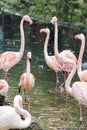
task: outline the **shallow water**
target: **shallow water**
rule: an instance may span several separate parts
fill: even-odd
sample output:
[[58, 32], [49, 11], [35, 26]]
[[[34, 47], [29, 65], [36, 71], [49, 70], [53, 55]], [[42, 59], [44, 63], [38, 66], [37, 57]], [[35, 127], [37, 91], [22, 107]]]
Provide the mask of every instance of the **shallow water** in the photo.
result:
[[[52, 31], [52, 35], [51, 33], [49, 48], [48, 50], [50, 55], [54, 54], [53, 53], [53, 29], [52, 25], [40, 25], [34, 24], [30, 26], [26, 23], [24, 24], [25, 36], [25, 42], [26, 40], [24, 55], [20, 62], [12, 68], [9, 72], [9, 83], [10, 87], [11, 101], [13, 101], [14, 96], [19, 93], [18, 92], [18, 86], [20, 75], [21, 74], [26, 70], [26, 55], [28, 51], [31, 51], [32, 53], [31, 71], [35, 76], [36, 81], [35, 82], [35, 87], [32, 89], [30, 97], [30, 111], [33, 116], [37, 117], [42, 125], [49, 130], [68, 129], [77, 129], [79, 125], [79, 107], [77, 102], [73, 97], [69, 97], [69, 105], [67, 109], [65, 106], [65, 101], [66, 100], [62, 100], [60, 92], [57, 92], [55, 97], [55, 90], [54, 92], [55, 84], [55, 72], [52, 70], [46, 65], [43, 53], [43, 49], [45, 37], [45, 35], [39, 33], [39, 30], [44, 27], [49, 27]], [[0, 53], [4, 52], [8, 50], [13, 51], [19, 51], [20, 45], [20, 32], [19, 27], [20, 19], [16, 18], [12, 19], [10, 18], [4, 17], [4, 23], [3, 21], [1, 22], [0, 31]], [[71, 32], [71, 38], [66, 41], [71, 41], [71, 44], [65, 43], [66, 34], [65, 36], [64, 33], [67, 34], [66, 29], [61, 33], [62, 26], [61, 28], [60, 26], [60, 32], [59, 43], [62, 42], [59, 45], [60, 51], [67, 48], [73, 50], [78, 57], [79, 52], [80, 44], [75, 44], [73, 43], [77, 42], [72, 40], [72, 36], [75, 34]], [[83, 122], [82, 126], [83, 128], [87, 120], [86, 115], [87, 112], [86, 107], [83, 107]], [[63, 81], [63, 74], [61, 71], [59, 74], [59, 83], [60, 85]], [[87, 62], [87, 52], [85, 51], [83, 62]], [[0, 78], [3, 78], [4, 73], [1, 69], [0, 74]], [[77, 74], [76, 76], [75, 74], [73, 81], [78, 80]], [[23, 95], [23, 91], [22, 90], [21, 95]], [[69, 34], [67, 37], [69, 38]], [[63, 37], [61, 36], [64, 35]], [[64, 98], [65, 99], [65, 95]]]

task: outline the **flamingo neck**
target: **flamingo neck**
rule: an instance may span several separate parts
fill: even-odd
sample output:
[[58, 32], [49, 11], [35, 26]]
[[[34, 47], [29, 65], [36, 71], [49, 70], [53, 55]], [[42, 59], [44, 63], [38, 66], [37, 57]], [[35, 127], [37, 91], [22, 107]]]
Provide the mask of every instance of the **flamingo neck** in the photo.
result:
[[31, 121], [31, 116], [29, 112], [25, 110], [20, 106], [18, 102], [20, 102], [18, 100], [14, 100], [14, 108], [18, 115], [23, 116], [24, 120], [23, 121], [20, 116], [20, 118], [20, 122], [18, 122], [17, 126], [14, 127], [17, 128], [15, 127], [19, 128], [26, 128], [30, 125]]
[[29, 75], [31, 71], [30, 68], [30, 59], [27, 59], [27, 65], [26, 69], [27, 75]]
[[50, 35], [50, 32], [48, 32], [46, 38], [44, 46], [44, 52], [45, 60], [48, 56], [47, 47], [48, 47], [48, 43]]
[[75, 75], [76, 69], [76, 64], [74, 62], [73, 68], [68, 77], [65, 84], [65, 88], [67, 92], [71, 95], [72, 95], [72, 88], [70, 86], [71, 81], [74, 75]]
[[54, 25], [55, 27], [54, 40], [54, 51], [55, 55], [58, 55], [59, 54], [58, 49], [58, 30], [57, 21]]
[[79, 74], [82, 70], [81, 69], [82, 58], [84, 53], [85, 45], [85, 38], [83, 39], [82, 40], [80, 51], [78, 59], [78, 66], [77, 70], [78, 74], [79, 76]]
[[[21, 108], [20, 111], [21, 112], [17, 114], [21, 114], [19, 115], [23, 116], [24, 119], [21, 119], [21, 121], [18, 127], [21, 128], [26, 128], [30, 125], [31, 121], [31, 116], [28, 111], [25, 110]], [[20, 116], [20, 118], [21, 118], [21, 117]]]
[[21, 59], [23, 55], [24, 52], [25, 42], [24, 30], [23, 27], [24, 19], [22, 19], [20, 25], [20, 34], [21, 40], [20, 53], [20, 57], [19, 58]]
[[54, 40], [54, 50], [55, 56], [58, 62], [61, 64], [61, 59], [59, 55], [58, 46], [58, 28], [57, 21], [54, 25], [55, 27]]

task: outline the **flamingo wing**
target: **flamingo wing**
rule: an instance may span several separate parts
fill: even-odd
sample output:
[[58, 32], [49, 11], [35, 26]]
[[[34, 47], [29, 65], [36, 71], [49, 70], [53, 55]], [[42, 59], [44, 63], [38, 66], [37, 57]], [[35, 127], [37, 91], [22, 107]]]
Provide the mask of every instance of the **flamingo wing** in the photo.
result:
[[17, 63], [19, 57], [18, 56], [19, 53], [17, 52], [11, 52], [7, 51], [9, 52], [5, 52], [2, 54], [0, 54], [0, 69], [6, 70], [11, 68], [11, 67]]
[[48, 56], [50, 57], [46, 60], [46, 64], [55, 71], [59, 71], [61, 67], [61, 66], [57, 61], [55, 57], [56, 56]]

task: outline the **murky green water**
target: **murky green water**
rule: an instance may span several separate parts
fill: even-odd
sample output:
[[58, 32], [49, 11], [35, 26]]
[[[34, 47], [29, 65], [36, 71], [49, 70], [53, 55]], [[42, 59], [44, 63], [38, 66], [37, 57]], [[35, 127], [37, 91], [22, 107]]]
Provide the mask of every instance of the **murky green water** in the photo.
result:
[[[35, 87], [32, 89], [30, 98], [30, 110], [32, 115], [38, 118], [40, 122], [43, 126], [49, 130], [55, 130], [67, 128], [68, 129], [77, 129], [79, 125], [79, 107], [77, 102], [73, 97], [69, 97], [69, 106], [67, 109], [65, 106], [65, 101], [62, 101], [61, 96], [59, 92], [58, 91], [55, 97], [55, 93], [54, 89], [55, 85], [55, 72], [52, 70], [46, 65], [43, 53], [43, 49], [45, 37], [46, 36], [39, 33], [39, 30], [44, 27], [49, 27], [52, 31], [53, 27], [49, 25], [38, 25], [34, 24], [30, 27], [26, 22], [24, 25], [25, 35], [25, 39], [26, 41], [24, 55], [21, 61], [16, 65], [9, 71], [9, 83], [12, 102], [15, 95], [18, 94], [18, 85], [21, 72], [22, 74], [26, 69], [26, 55], [28, 51], [31, 51], [32, 53], [31, 72], [35, 75], [36, 80]], [[1, 53], [8, 50], [14, 51], [18, 51], [20, 47], [20, 36], [19, 23], [16, 18], [15, 22], [10, 20], [10, 24], [5, 24], [6, 22], [0, 26], [0, 53]], [[59, 44], [61, 40], [61, 44], [59, 46], [61, 52], [63, 49], [72, 48], [72, 50], [76, 52], [75, 53], [78, 57], [78, 53], [80, 45], [75, 44], [77, 42], [69, 40], [74, 44], [66, 44], [64, 42], [65, 39], [62, 39], [62, 34], [60, 34], [59, 40]], [[49, 53], [52, 54], [53, 52], [53, 32], [52, 32], [50, 40], [49, 49]], [[87, 111], [85, 107], [83, 107], [83, 127], [85, 123], [87, 120]], [[60, 85], [63, 81], [63, 74], [61, 71], [59, 74], [59, 77]], [[85, 52], [83, 60], [83, 61], [87, 61], [86, 55], [87, 57], [87, 52]], [[4, 73], [1, 69], [0, 74], [0, 78], [3, 78]], [[78, 78], [76, 74], [73, 80], [73, 81], [78, 80]], [[20, 93], [23, 95], [23, 92]], [[62, 29], [61, 27], [60, 30]]]

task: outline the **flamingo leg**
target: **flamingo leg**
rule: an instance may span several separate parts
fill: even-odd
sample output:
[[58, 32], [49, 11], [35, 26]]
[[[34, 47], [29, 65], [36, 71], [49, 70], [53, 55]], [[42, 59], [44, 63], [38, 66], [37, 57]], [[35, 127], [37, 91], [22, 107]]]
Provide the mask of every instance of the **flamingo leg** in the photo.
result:
[[58, 78], [58, 72], [56, 72], [56, 84], [55, 89], [57, 92], [58, 88], [58, 81], [59, 83]]
[[8, 83], [8, 72], [9, 71], [5, 72], [4, 78]]
[[63, 82], [59, 87], [59, 91], [61, 95], [62, 103], [64, 101], [64, 97], [65, 87], [65, 82]]
[[[66, 92], [66, 108], [68, 106], [68, 93]], [[64, 72], [64, 80], [66, 82], [66, 79], [67, 79], [67, 72], [66, 71]], [[69, 73], [68, 73], [69, 76]], [[66, 90], [65, 90], [66, 91]]]
[[[4, 78], [7, 82], [8, 84], [8, 71], [6, 71], [4, 75]], [[8, 99], [10, 102], [10, 91], [8, 89]]]
[[65, 70], [64, 72], [64, 80], [65, 82], [67, 78], [67, 74]]
[[82, 104], [80, 104], [80, 126], [82, 122]]
[[30, 111], [30, 91], [28, 91], [28, 111]]
[[26, 90], [24, 88], [24, 100], [26, 103]]
[[68, 93], [66, 91], [66, 107], [68, 107]]
[[8, 100], [10, 103], [10, 91], [8, 89]]

